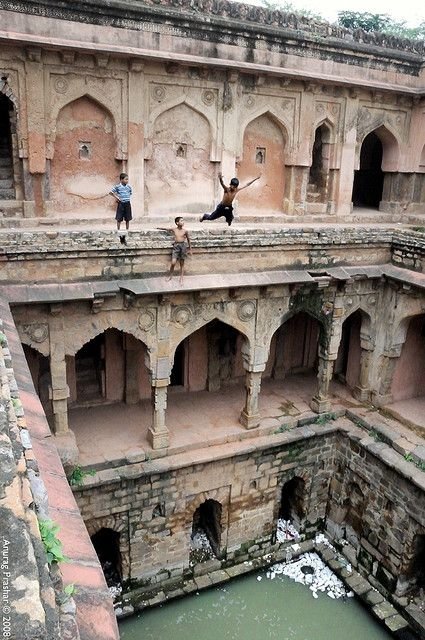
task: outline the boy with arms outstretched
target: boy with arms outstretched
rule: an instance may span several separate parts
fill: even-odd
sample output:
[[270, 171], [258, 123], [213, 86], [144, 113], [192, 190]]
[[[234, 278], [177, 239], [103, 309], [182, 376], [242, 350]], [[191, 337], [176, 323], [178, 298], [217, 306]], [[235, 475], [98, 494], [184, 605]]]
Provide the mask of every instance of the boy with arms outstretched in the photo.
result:
[[239, 180], [236, 178], [232, 178], [228, 187], [223, 181], [223, 177], [221, 173], [218, 174], [220, 183], [224, 191], [222, 201], [211, 214], [205, 214], [200, 218], [200, 222], [207, 220], [214, 220], [220, 217], [224, 216], [229, 226], [230, 226], [233, 220], [233, 201], [238, 193], [252, 184], [262, 176], [258, 176], [243, 186], [239, 188]]

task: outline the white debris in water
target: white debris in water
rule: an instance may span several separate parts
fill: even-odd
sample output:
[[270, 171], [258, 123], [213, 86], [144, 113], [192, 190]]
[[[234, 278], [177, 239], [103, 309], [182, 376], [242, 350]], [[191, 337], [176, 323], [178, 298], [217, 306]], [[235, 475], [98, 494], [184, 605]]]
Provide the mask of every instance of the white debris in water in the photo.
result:
[[112, 599], [114, 599], [121, 595], [122, 591], [122, 586], [120, 585], [115, 585], [113, 586], [109, 586], [108, 589]]
[[277, 524], [277, 528], [276, 537], [277, 542], [284, 542], [290, 540], [296, 540], [300, 537], [298, 532], [292, 524], [290, 520], [279, 519]]
[[261, 581], [262, 579], [262, 577], [261, 576], [257, 576], [257, 581]]
[[351, 597], [345, 588], [343, 583], [337, 577], [322, 561], [316, 553], [305, 553], [295, 560], [288, 563], [280, 563], [273, 565], [267, 573], [267, 578], [272, 579], [277, 575], [285, 575], [297, 582], [308, 586], [311, 591], [314, 598], [318, 598], [318, 592], [326, 593], [330, 598], [335, 599], [343, 597]]
[[335, 550], [335, 549], [331, 543], [329, 541], [324, 534], [320, 533], [316, 535], [315, 540], [314, 540], [316, 545], [318, 544], [322, 544], [333, 550]]
[[210, 543], [205, 533], [201, 532], [196, 532], [191, 538], [190, 542], [190, 546], [192, 550], [200, 550], [202, 549], [210, 551], [211, 549]]

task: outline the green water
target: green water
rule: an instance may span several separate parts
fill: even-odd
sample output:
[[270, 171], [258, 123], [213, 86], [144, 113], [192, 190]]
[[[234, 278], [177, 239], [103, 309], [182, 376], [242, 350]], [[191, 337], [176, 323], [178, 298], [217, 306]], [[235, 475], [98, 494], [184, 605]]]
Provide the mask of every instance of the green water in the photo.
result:
[[[266, 579], [264, 572], [258, 572], [222, 585], [143, 612], [120, 623], [120, 632], [122, 640], [286, 640], [388, 640], [392, 638], [354, 598], [343, 600], [333, 600], [320, 592], [318, 599], [313, 598], [308, 587], [294, 582], [285, 576], [278, 576], [273, 580]], [[264, 576], [260, 582], [256, 580], [257, 575]]]

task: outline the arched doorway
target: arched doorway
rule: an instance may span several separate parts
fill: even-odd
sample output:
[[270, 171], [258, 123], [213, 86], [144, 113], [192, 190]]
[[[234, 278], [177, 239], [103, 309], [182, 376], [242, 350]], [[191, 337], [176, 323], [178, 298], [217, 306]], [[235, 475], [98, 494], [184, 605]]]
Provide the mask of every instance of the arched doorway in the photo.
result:
[[261, 184], [256, 183], [238, 196], [241, 216], [250, 211], [267, 210], [281, 212], [283, 208], [283, 204], [285, 185], [285, 138], [281, 127], [270, 114], [264, 114], [251, 121], [245, 129], [243, 141], [243, 154], [238, 170], [238, 178], [242, 184], [261, 174]]
[[371, 132], [364, 138], [361, 148], [359, 169], [355, 171], [354, 178], [352, 198], [353, 205], [356, 207], [378, 208], [382, 198], [384, 179], [384, 174], [382, 170], [383, 148], [381, 140], [375, 132]]
[[285, 379], [290, 375], [317, 373], [317, 355], [320, 330], [320, 324], [315, 318], [305, 312], [300, 312], [287, 320], [276, 332], [273, 338], [270, 351], [271, 365], [271, 377], [275, 379]]
[[0, 200], [14, 200], [16, 197], [16, 188], [14, 170], [14, 148], [12, 135], [16, 133], [16, 115], [13, 104], [8, 97], [0, 92]]
[[391, 388], [391, 394], [394, 402], [425, 396], [425, 313], [410, 319], [406, 335], [406, 339], [403, 345], [400, 356], [397, 361], [393, 377]]
[[222, 513], [222, 505], [214, 499], [207, 499], [197, 508], [193, 516], [191, 539], [191, 562], [197, 562], [206, 560], [214, 556], [220, 559], [222, 555], [220, 548], [221, 543], [222, 527], [221, 523]]
[[307, 201], [313, 203], [324, 203], [327, 201], [330, 160], [330, 132], [328, 127], [324, 123], [315, 130], [315, 137], [312, 150], [312, 159], [309, 173], [309, 177], [307, 189]]
[[122, 570], [122, 560], [120, 548], [120, 533], [108, 528], [102, 528], [90, 538], [100, 562], [108, 587], [116, 586], [121, 584], [123, 575]]
[[115, 329], [108, 329], [87, 343], [73, 356], [67, 356], [67, 378], [70, 391], [70, 402], [74, 405], [94, 405], [106, 403], [121, 402], [128, 404], [136, 404], [139, 400], [150, 398], [151, 388], [148, 369], [146, 365], [147, 355], [147, 350], [144, 344], [131, 335]]
[[360, 333], [362, 321], [362, 312], [358, 310], [346, 318], [342, 326], [341, 339], [334, 368], [334, 378], [346, 385], [351, 391], [359, 384], [361, 356]]
[[282, 486], [278, 517], [277, 539], [280, 541], [287, 539], [291, 539], [298, 536], [305, 513], [304, 507], [305, 491], [305, 481], [299, 477], [294, 477]]

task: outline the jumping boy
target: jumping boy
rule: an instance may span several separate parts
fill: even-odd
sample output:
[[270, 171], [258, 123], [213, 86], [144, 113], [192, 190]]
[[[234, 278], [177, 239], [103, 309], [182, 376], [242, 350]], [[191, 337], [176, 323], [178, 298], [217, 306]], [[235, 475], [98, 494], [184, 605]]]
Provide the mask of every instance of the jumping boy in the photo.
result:
[[170, 267], [167, 280], [171, 280], [175, 266], [178, 259], [180, 266], [180, 284], [183, 284], [184, 266], [185, 259], [189, 253], [191, 256], [191, 244], [188, 231], [184, 227], [184, 221], [183, 217], [179, 216], [175, 218], [176, 228], [166, 229], [165, 230], [173, 232], [174, 236], [174, 241], [172, 249], [172, 254]]
[[[128, 232], [130, 220], [132, 219], [132, 215], [130, 199], [132, 194], [132, 189], [128, 182], [128, 175], [125, 173], [121, 173], [119, 177], [120, 183], [114, 186], [109, 193], [117, 200], [117, 209], [115, 218], [117, 222], [117, 229], [119, 232], [121, 223], [125, 219], [126, 229]], [[120, 243], [126, 245], [127, 243], [126, 238], [126, 234], [120, 234]]]
[[223, 177], [221, 173], [218, 174], [220, 183], [224, 191], [222, 201], [211, 214], [205, 214], [200, 218], [200, 222], [207, 220], [214, 220], [220, 217], [224, 216], [229, 226], [230, 226], [234, 218], [233, 213], [233, 206], [232, 204], [237, 194], [242, 190], [253, 184], [257, 180], [262, 176], [258, 176], [243, 186], [239, 188], [239, 180], [236, 178], [231, 178], [229, 186], [226, 186], [223, 181]]

